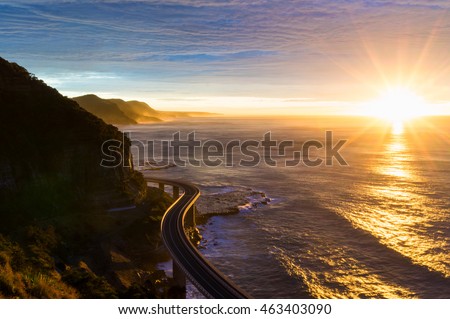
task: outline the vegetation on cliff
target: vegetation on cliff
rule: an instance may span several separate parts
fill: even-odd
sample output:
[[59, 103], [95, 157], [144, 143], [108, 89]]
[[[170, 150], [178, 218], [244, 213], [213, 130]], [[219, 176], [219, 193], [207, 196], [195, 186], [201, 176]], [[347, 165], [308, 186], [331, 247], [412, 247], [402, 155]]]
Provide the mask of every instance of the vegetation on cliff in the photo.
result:
[[[0, 297], [15, 298], [66, 298], [165, 297], [169, 292], [166, 277], [137, 258], [145, 259], [160, 249], [159, 236], [159, 221], [166, 207], [171, 204], [171, 199], [158, 189], [148, 188], [141, 174], [128, 167], [107, 168], [100, 166], [102, 155], [101, 146], [104, 141], [111, 139], [123, 140], [124, 146], [120, 153], [125, 162], [130, 160], [129, 142], [116, 127], [107, 124], [81, 107], [74, 101], [63, 96], [20, 66], [0, 58], [0, 283]], [[130, 234], [141, 240], [135, 247], [140, 247], [140, 252], [133, 251]], [[110, 210], [119, 207], [132, 207], [136, 208], [117, 212]], [[146, 225], [138, 229], [136, 225]]]

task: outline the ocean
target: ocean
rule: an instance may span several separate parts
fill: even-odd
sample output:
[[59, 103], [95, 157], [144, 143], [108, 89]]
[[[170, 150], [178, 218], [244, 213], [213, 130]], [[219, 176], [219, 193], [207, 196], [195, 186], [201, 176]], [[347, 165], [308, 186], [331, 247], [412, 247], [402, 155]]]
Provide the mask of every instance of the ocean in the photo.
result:
[[[290, 118], [194, 118], [147, 125], [121, 126], [120, 130], [131, 133], [132, 139], [146, 141], [171, 140], [176, 132], [180, 132], [180, 139], [186, 139], [189, 133], [195, 132], [195, 138], [202, 143], [212, 139], [224, 144], [230, 141], [261, 141], [269, 131], [278, 146], [283, 141], [290, 141], [294, 145], [284, 149], [273, 147], [270, 154], [257, 147], [247, 148], [259, 153], [259, 162], [244, 166], [239, 164], [255, 155], [234, 153], [217, 166], [197, 165], [162, 165], [164, 169], [150, 170], [138, 147], [132, 147], [135, 164], [148, 177], [185, 179], [197, 184], [206, 198], [225, 198], [231, 192], [245, 192], [248, 201], [237, 206], [238, 214], [212, 216], [199, 227], [203, 238], [199, 249], [216, 267], [256, 298], [450, 298], [450, 138], [448, 130], [450, 118], [424, 118], [410, 123], [391, 125], [378, 120], [360, 117], [296, 117]], [[325, 145], [326, 131], [332, 132], [334, 146], [341, 140], [345, 142], [339, 153], [348, 165], [342, 165], [334, 158], [331, 165], [327, 165], [330, 156]], [[303, 152], [297, 165], [285, 166], [286, 160], [295, 159], [294, 151], [300, 151], [307, 141], [313, 141], [308, 160]], [[154, 161], [170, 157], [156, 146]], [[266, 202], [255, 200], [254, 194], [265, 194]], [[269, 156], [277, 163], [274, 167], [265, 161]], [[199, 296], [192, 287], [190, 297]]]

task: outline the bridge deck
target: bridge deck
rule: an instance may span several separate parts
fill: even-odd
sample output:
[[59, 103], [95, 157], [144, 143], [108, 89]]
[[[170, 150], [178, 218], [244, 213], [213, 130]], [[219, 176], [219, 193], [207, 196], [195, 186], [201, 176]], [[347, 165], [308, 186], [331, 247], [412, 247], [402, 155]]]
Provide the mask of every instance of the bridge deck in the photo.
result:
[[222, 298], [226, 299], [239, 298], [251, 298], [251, 296], [240, 288], [203, 257], [197, 249], [190, 241], [185, 232], [185, 218], [188, 212], [200, 195], [200, 191], [197, 187], [190, 183], [182, 181], [154, 179], [148, 179], [149, 182], [168, 184], [177, 187], [182, 188], [184, 192], [168, 209], [165, 214], [161, 223], [161, 231], [163, 240], [169, 252], [174, 260], [183, 271], [188, 279], [208, 298]]

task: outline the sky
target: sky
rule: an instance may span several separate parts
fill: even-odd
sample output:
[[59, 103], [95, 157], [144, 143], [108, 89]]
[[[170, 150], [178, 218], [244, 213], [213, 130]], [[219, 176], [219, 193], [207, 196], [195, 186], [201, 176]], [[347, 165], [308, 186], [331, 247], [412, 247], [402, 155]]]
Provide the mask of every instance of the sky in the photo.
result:
[[450, 114], [450, 0], [374, 0], [370, 1], [342, 0], [329, 1], [317, 0], [246, 0], [195, 0], [87, 1], [15, 0], [0, 2], [0, 56], [20, 64], [65, 95], [71, 97], [91, 93], [104, 97], [142, 100], [161, 110], [211, 111], [227, 114], [359, 114], [363, 105], [392, 87], [407, 87], [425, 99], [431, 114]]

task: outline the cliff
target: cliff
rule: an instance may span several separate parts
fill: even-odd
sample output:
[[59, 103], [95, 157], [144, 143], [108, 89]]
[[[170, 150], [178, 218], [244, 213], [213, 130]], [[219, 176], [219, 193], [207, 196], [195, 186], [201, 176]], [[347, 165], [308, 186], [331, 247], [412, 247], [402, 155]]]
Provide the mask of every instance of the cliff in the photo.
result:
[[[134, 248], [139, 247], [139, 253], [146, 252], [145, 258], [150, 258], [155, 250], [161, 249], [159, 242], [159, 225], [162, 214], [171, 201], [165, 193], [148, 187], [141, 174], [128, 167], [118, 165], [114, 168], [101, 167], [103, 141], [112, 139], [123, 141], [123, 147], [116, 150], [125, 162], [130, 162], [129, 142], [116, 127], [108, 124], [79, 106], [76, 102], [63, 96], [20, 66], [0, 58], [0, 297], [13, 298], [73, 298], [156, 297], [166, 295], [167, 279], [163, 274], [149, 270], [149, 265], [141, 265], [134, 261]], [[109, 208], [136, 207], [112, 213]]]
[[108, 101], [113, 103], [117, 105], [121, 111], [138, 123], [146, 123], [159, 122], [163, 121], [158, 117], [160, 113], [149, 106], [149, 105], [144, 102], [136, 101], [125, 101], [121, 99], [109, 99]]
[[114, 124], [137, 124], [137, 121], [131, 117], [129, 115], [126, 111], [114, 102], [109, 100], [102, 99], [95, 95], [90, 94], [82, 96], [73, 98], [82, 108], [102, 119], [107, 123]]
[[[0, 156], [0, 197], [38, 192], [37, 202], [52, 202], [56, 211], [62, 196], [67, 202], [66, 193], [71, 193], [71, 199], [75, 202], [82, 200], [86, 204], [98, 206], [110, 206], [112, 198], [135, 203], [139, 203], [145, 197], [146, 187], [142, 176], [131, 169], [121, 165], [113, 169], [100, 166], [102, 155], [101, 145], [104, 141], [112, 139], [122, 141], [123, 137], [116, 127], [106, 124], [100, 119], [81, 108], [76, 102], [64, 97], [18, 65], [0, 59], [0, 112], [2, 116], [0, 134], [2, 152]], [[124, 139], [125, 146], [120, 150], [124, 162], [130, 159], [129, 141]], [[103, 196], [106, 192], [110, 196]], [[33, 206], [40, 204], [35, 202]]]
[[72, 98], [74, 101], [78, 102], [81, 107], [102, 119], [107, 123], [112, 124], [124, 125], [131, 124], [139, 124], [159, 122], [166, 120], [170, 120], [178, 118], [201, 117], [215, 116], [220, 115], [216, 113], [200, 112], [190, 112], [164, 111], [156, 110], [144, 102], [134, 100], [132, 101], [125, 101], [121, 99], [104, 99], [92, 94]]

